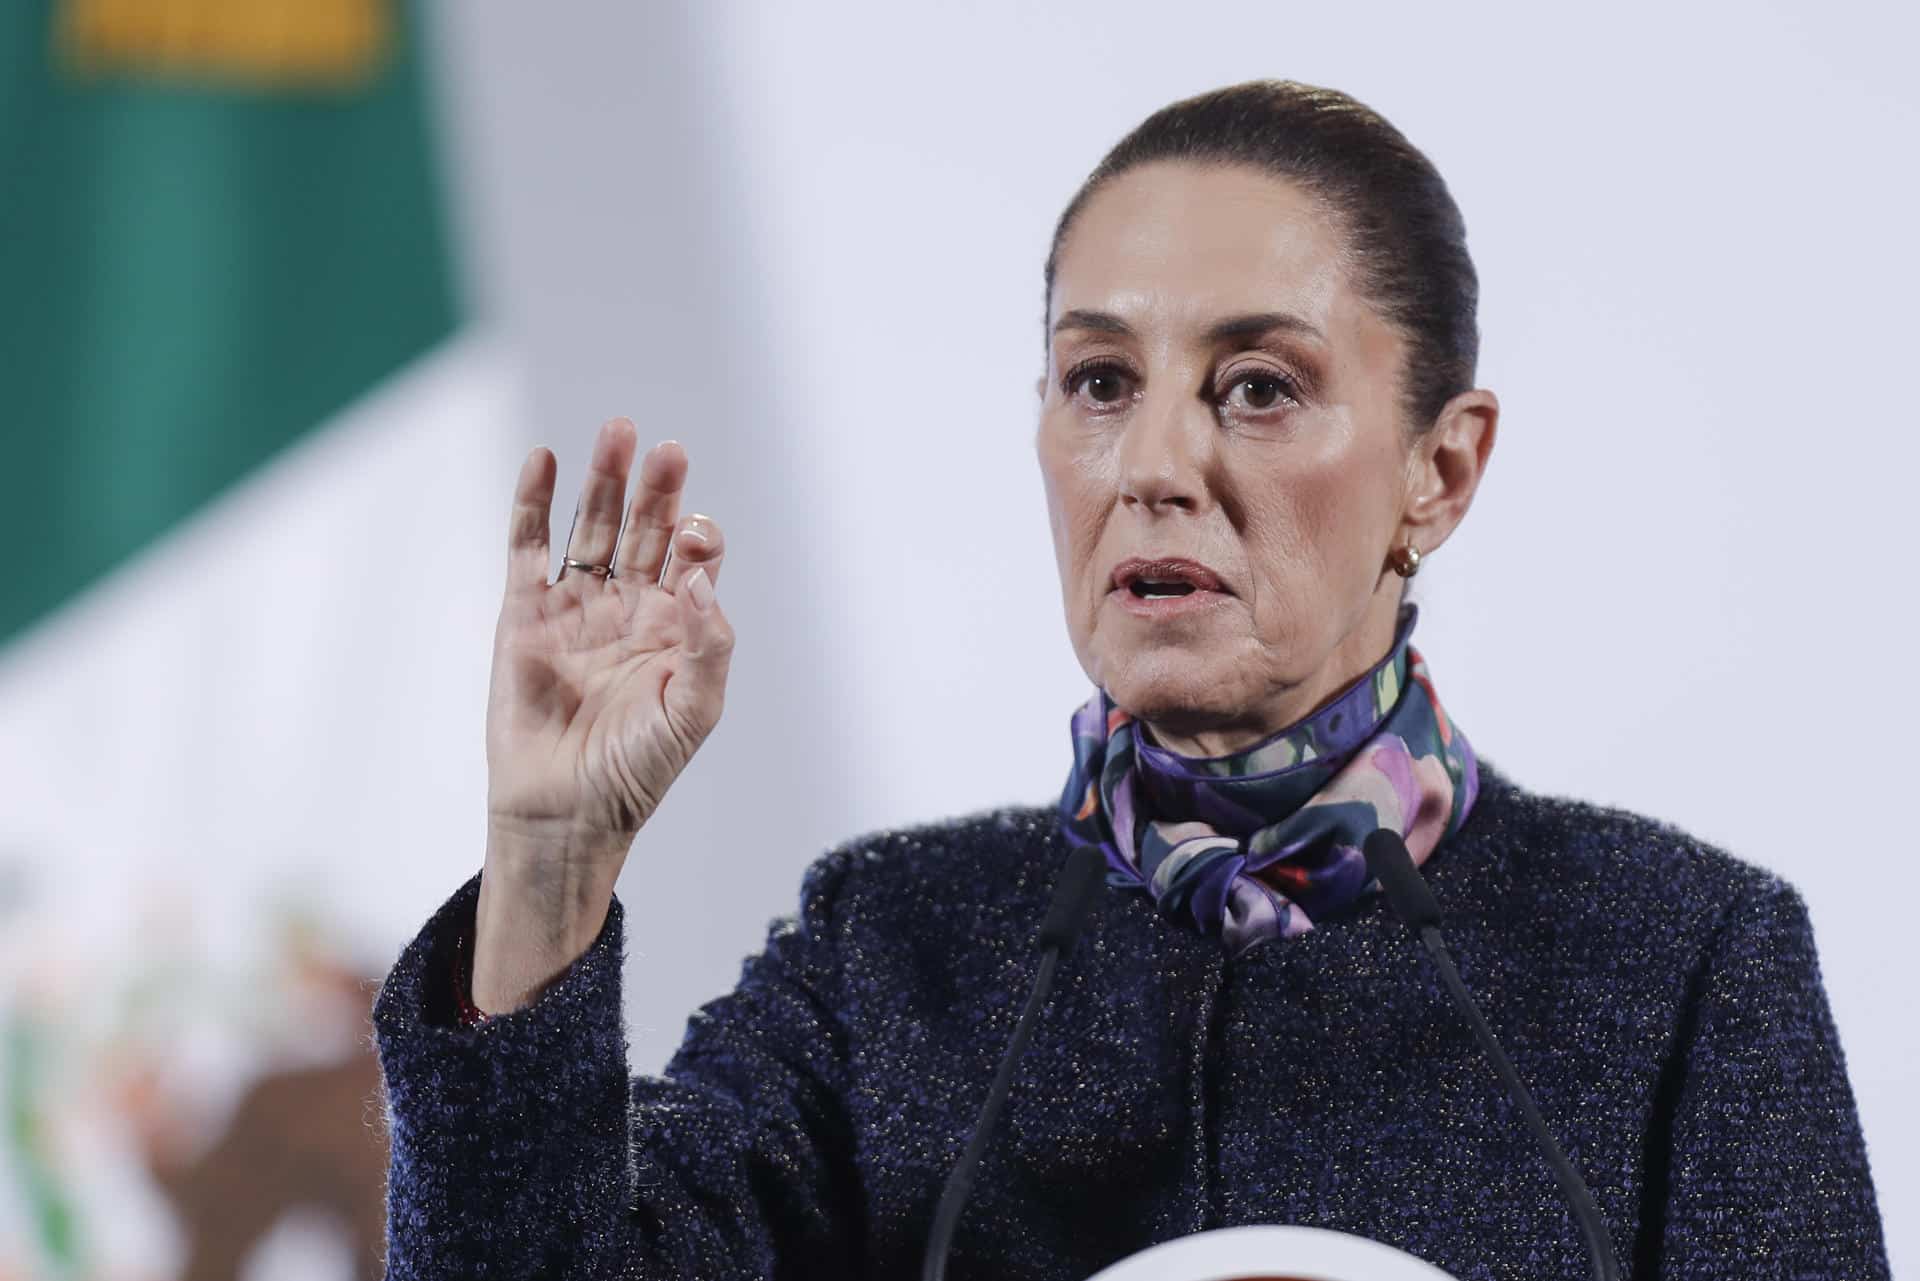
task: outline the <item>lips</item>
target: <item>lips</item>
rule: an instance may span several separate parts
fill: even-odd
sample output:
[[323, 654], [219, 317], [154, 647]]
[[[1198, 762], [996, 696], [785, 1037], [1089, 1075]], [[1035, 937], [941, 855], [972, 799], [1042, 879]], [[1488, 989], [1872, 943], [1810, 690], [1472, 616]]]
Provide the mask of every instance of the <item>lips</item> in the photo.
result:
[[1228, 592], [1219, 577], [1204, 564], [1190, 559], [1176, 558], [1127, 558], [1114, 567], [1110, 580], [1112, 590], [1131, 591], [1136, 583], [1173, 586], [1184, 585], [1193, 591]]

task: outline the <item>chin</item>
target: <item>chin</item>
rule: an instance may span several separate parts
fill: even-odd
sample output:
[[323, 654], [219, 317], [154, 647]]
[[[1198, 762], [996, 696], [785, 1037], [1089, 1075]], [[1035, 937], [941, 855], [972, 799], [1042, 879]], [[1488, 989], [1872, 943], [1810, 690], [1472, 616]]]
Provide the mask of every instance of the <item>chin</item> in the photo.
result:
[[1215, 663], [1188, 663], [1177, 670], [1143, 671], [1122, 671], [1104, 685], [1113, 700], [1135, 717], [1174, 733], [1189, 734], [1238, 720], [1246, 706], [1230, 676]]

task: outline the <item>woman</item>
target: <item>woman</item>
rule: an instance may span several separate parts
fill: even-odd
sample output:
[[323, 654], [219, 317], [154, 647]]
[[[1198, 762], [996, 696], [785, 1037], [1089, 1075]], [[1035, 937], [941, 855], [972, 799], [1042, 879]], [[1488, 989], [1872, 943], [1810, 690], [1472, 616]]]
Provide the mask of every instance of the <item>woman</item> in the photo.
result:
[[1327, 1226], [1396, 1244], [1464, 1278], [1582, 1275], [1585, 1249], [1557, 1185], [1416, 942], [1369, 883], [1357, 846], [1377, 826], [1400, 832], [1442, 907], [1461, 968], [1593, 1195], [1628, 1276], [1883, 1278], [1887, 1266], [1864, 1147], [1802, 900], [1785, 883], [1652, 818], [1527, 791], [1473, 751], [1408, 639], [1418, 615], [1403, 586], [1467, 514], [1496, 437], [1497, 398], [1474, 385], [1476, 280], [1458, 210], [1431, 164], [1388, 123], [1344, 94], [1260, 81], [1173, 103], [1107, 155], [1060, 219], [1047, 265], [1047, 357], [1036, 436], [1069, 630], [1095, 692], [1072, 718], [1072, 758], [1058, 808], [1012, 807], [855, 838], [819, 860], [734, 991], [697, 1012], [664, 1076], [629, 1077], [621, 1021], [622, 910], [612, 888], [637, 833], [720, 717], [733, 633], [713, 594], [725, 543], [711, 519], [677, 516], [688, 461], [671, 440], [647, 450], [621, 534], [636, 438], [624, 420], [601, 429], [559, 578], [547, 582], [554, 457], [536, 449], [517, 482], [488, 724], [490, 829], [484, 865], [405, 949], [374, 1011], [391, 1115], [390, 1276], [909, 1276], [1031, 977], [1033, 936], [1067, 851], [1094, 844], [1110, 871], [1021, 1065], [955, 1242], [951, 1276], [1079, 1278], [1152, 1243], [1223, 1224], [1270, 1222]]

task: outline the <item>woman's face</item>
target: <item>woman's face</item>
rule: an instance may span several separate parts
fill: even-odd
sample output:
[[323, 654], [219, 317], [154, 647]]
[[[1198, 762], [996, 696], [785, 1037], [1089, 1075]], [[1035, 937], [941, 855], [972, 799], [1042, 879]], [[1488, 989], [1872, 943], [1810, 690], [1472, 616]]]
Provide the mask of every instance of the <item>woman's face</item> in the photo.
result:
[[[1464, 512], [1478, 465], [1460, 492], [1458, 438], [1435, 464], [1433, 445], [1408, 447], [1399, 396], [1407, 344], [1350, 283], [1344, 237], [1317, 200], [1295, 185], [1248, 168], [1156, 162], [1111, 180], [1082, 207], [1060, 251], [1047, 325], [1051, 341], [1036, 440], [1071, 639], [1085, 672], [1170, 749], [1198, 756], [1234, 751], [1313, 711], [1387, 653], [1402, 582], [1387, 565], [1388, 550], [1409, 538], [1430, 553]], [[1115, 585], [1115, 568], [1130, 559], [1182, 558], [1210, 569], [1220, 587], [1153, 604]], [[1467, 444], [1482, 465], [1491, 439], [1491, 411]]]

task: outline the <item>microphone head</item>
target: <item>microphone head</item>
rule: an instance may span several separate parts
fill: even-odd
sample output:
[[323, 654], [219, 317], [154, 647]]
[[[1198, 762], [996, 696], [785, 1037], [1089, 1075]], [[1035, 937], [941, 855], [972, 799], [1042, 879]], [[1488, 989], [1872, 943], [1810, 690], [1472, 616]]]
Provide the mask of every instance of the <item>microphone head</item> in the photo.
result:
[[1416, 930], [1441, 924], [1441, 913], [1428, 885], [1420, 874], [1400, 834], [1380, 827], [1364, 840], [1362, 851], [1369, 871], [1380, 883], [1394, 912], [1409, 926]]
[[1093, 896], [1101, 881], [1106, 858], [1098, 846], [1079, 845], [1072, 850], [1057, 877], [1053, 898], [1037, 937], [1037, 947], [1042, 950], [1051, 947], [1057, 948], [1063, 957], [1069, 952], [1078, 934]]

